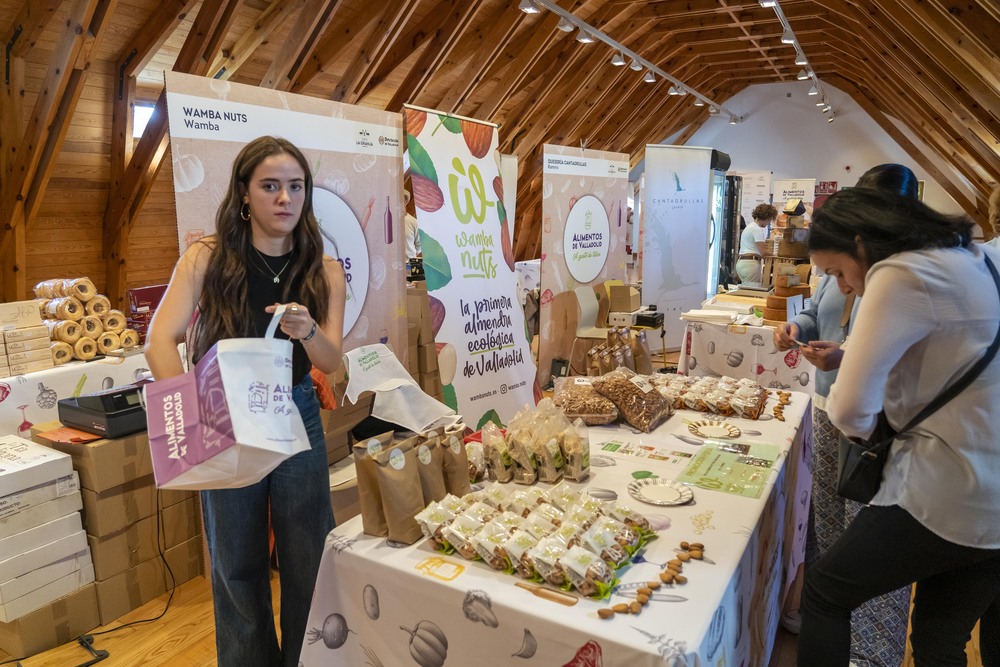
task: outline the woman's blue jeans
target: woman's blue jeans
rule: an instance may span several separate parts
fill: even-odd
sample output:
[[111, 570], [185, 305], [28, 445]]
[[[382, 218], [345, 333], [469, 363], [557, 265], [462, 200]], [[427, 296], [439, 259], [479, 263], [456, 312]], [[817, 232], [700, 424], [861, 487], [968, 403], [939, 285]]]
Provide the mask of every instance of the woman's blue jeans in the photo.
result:
[[[323, 551], [325, 538], [334, 526], [330, 497], [327, 458], [318, 402], [311, 377], [307, 376], [293, 391], [293, 398], [302, 416], [312, 448], [286, 460], [261, 481], [247, 488], [201, 491], [205, 530], [211, 561], [211, 580], [214, 603], [218, 665], [222, 667], [281, 666], [297, 667], [316, 578]], [[282, 641], [279, 647], [274, 624], [270, 582], [270, 560], [268, 550], [268, 512], [269, 508], [279, 566], [281, 598], [280, 619]]]

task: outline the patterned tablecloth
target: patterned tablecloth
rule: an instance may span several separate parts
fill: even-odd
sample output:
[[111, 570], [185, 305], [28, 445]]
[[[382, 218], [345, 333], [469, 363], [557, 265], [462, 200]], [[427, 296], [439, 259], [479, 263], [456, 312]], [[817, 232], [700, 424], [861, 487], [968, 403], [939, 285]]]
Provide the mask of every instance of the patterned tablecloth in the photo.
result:
[[147, 370], [144, 354], [139, 353], [125, 357], [106, 357], [88, 362], [76, 361], [50, 369], [6, 378], [0, 378], [0, 434], [15, 434], [30, 439], [30, 429], [32, 425], [58, 419], [57, 400], [69, 397], [96, 392], [105, 389], [134, 382], [142, 371]]
[[783, 352], [777, 350], [773, 343], [773, 329], [769, 327], [759, 327], [689, 322], [686, 326], [684, 337], [684, 347], [678, 365], [679, 372], [694, 376], [725, 376], [751, 379], [768, 388], [814, 393], [815, 367], [796, 349]]
[[[328, 537], [313, 601], [301, 661], [305, 666], [354, 665], [439, 667], [446, 665], [582, 665], [733, 666], [766, 665], [770, 658], [783, 602], [803, 557], [811, 475], [807, 466], [811, 450], [810, 396], [794, 392], [780, 422], [772, 416], [776, 397], [771, 396], [763, 420], [727, 419], [723, 425], [701, 413], [680, 410], [650, 435], [619, 427], [591, 428], [591, 479], [578, 487], [601, 499], [615, 496], [650, 519], [658, 533], [630, 567], [618, 572], [620, 583], [608, 601], [581, 599], [567, 607], [514, 585], [521, 579], [491, 570], [483, 563], [435, 553], [424, 539], [406, 548], [391, 548], [384, 540], [363, 535], [360, 516], [336, 528]], [[729, 442], [775, 444], [778, 457], [758, 499], [695, 486], [693, 504], [661, 507], [634, 500], [626, 488], [631, 481], [653, 475], [674, 480], [703, 449], [703, 435], [727, 431]], [[705, 544], [705, 559], [685, 564], [686, 585], [659, 588], [640, 615], [620, 615], [601, 621], [597, 609], [635, 599], [635, 590], [646, 581], [654, 580], [684, 540]]]

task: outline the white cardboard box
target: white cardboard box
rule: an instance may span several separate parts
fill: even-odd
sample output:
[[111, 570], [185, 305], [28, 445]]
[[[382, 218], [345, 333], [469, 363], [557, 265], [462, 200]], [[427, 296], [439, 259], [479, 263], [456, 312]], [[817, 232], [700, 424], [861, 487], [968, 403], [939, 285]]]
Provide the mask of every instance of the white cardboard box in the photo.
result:
[[5, 538], [67, 515], [73, 512], [78, 512], [82, 507], [82, 498], [80, 492], [77, 491], [71, 494], [43, 503], [16, 513], [8, 517], [0, 518], [0, 539]]
[[6, 581], [30, 572], [40, 566], [51, 563], [83, 550], [88, 547], [86, 531], [82, 530], [54, 541], [33, 550], [16, 554], [0, 555], [0, 581]]
[[51, 345], [51, 341], [44, 338], [35, 338], [26, 340], [12, 342], [6, 345], [6, 353], [9, 355], [13, 353], [44, 349], [48, 349]]
[[92, 563], [87, 565], [42, 587], [7, 603], [0, 604], [0, 621], [8, 623], [34, 611], [94, 581], [94, 571]]
[[0, 498], [14, 493], [56, 480], [73, 472], [71, 456], [56, 450], [13, 435], [0, 436]]
[[80, 486], [78, 473], [74, 470], [71, 474], [59, 478], [53, 481], [44, 483], [0, 498], [0, 519], [4, 518], [32, 507], [71, 494], [80, 490]]
[[[82, 524], [80, 512], [74, 512], [54, 520], [0, 539], [0, 559], [33, 550], [82, 530]], [[36, 567], [52, 562], [51, 561], [36, 561]], [[0, 581], [6, 580], [0, 577]]]
[[60, 578], [73, 573], [88, 565], [92, 565], [91, 552], [88, 548], [10, 580], [0, 583], [0, 604], [6, 604]]
[[37, 302], [34, 300], [0, 303], [0, 328], [5, 330], [9, 329], [33, 327], [42, 325], [42, 322]]

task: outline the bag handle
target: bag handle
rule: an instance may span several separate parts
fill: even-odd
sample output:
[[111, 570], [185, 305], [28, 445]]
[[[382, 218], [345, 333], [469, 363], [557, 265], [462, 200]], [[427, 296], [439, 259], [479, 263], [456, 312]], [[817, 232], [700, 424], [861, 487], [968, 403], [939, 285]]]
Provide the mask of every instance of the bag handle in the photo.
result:
[[[981, 373], [993, 359], [1000, 348], [1000, 326], [998, 326], [997, 334], [985, 353], [974, 366], [969, 369], [961, 378], [940, 394], [903, 427], [897, 431], [896, 435], [909, 430], [935, 412], [968, 387]], [[984, 255], [985, 262], [994, 280], [999, 296], [1000, 294], [1000, 274], [989, 257]], [[885, 440], [869, 450], [874, 453], [890, 443], [896, 438], [894, 436]]]
[[271, 338], [275, 336], [281, 317], [287, 308], [286, 304], [278, 304], [276, 307], [264, 336], [266, 338]]

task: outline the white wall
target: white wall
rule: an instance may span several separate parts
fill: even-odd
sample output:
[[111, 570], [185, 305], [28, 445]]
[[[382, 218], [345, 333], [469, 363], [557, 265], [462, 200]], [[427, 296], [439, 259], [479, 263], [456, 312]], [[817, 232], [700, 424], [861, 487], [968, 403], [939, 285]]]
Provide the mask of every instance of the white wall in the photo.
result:
[[[832, 103], [836, 119], [831, 124], [815, 105], [817, 97], [807, 95], [812, 81], [752, 85], [726, 102], [724, 107], [745, 120], [735, 125], [730, 125], [727, 117], [711, 117], [685, 145], [708, 146], [729, 154], [732, 160], [731, 171], [771, 170], [774, 178], [814, 178], [820, 181], [837, 181], [840, 186], [853, 185], [867, 169], [880, 163], [895, 162], [909, 166], [925, 184], [924, 201], [934, 208], [951, 213], [961, 212], [959, 205], [887, 134], [845, 93], [827, 84], [822, 84], [827, 100]], [[956, 175], [955, 184], [968, 190], [968, 196], [974, 200], [970, 189]], [[924, 145], [908, 131], [902, 130], [918, 147]], [[644, 165], [640, 163], [629, 180], [636, 180]], [[939, 165], [945, 172], [954, 173], [947, 165]], [[662, 143], [670, 143], [675, 137], [669, 137]]]

